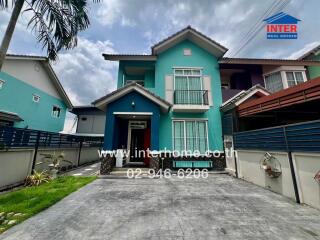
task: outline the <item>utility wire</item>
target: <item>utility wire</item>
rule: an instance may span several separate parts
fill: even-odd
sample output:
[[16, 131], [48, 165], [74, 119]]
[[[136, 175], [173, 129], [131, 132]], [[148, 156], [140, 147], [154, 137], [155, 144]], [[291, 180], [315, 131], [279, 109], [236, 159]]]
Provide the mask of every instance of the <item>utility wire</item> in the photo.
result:
[[[273, 2], [272, 4], [258, 21], [250, 30], [244, 37], [245, 41], [238, 45], [240, 46], [230, 54], [229, 58], [231, 58], [239, 53], [244, 50], [247, 45], [256, 37], [257, 33], [261, 31], [261, 30], [265, 25], [265, 23], [263, 23], [263, 19], [264, 19], [268, 16], [276, 13], [283, 10], [290, 2], [292, 0], [285, 0], [283, 1], [281, 0], [277, 2]], [[259, 22], [260, 20], [260, 24]]]

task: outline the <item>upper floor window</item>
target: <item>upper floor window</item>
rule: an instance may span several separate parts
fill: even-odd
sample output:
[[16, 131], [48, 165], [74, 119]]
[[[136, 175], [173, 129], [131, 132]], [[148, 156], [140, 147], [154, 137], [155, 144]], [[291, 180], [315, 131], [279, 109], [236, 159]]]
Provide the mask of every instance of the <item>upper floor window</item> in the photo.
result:
[[207, 120], [173, 120], [173, 147], [175, 151], [179, 151], [181, 153], [188, 151], [195, 154], [195, 151], [202, 154], [208, 150], [208, 141]]
[[280, 71], [266, 75], [265, 76], [265, 87], [271, 92], [276, 92], [286, 88], [291, 87], [304, 82], [307, 80], [304, 71]]
[[52, 111], [52, 117], [57, 118], [59, 118], [61, 113], [61, 108], [57, 106], [53, 106]]
[[283, 89], [283, 84], [281, 74], [280, 72], [276, 72], [265, 76], [265, 85], [266, 89], [267, 89], [271, 92], [275, 92], [279, 91]]
[[0, 89], [2, 89], [4, 87], [5, 81], [0, 79]]
[[288, 87], [294, 86], [300, 83], [303, 83], [304, 81], [303, 73], [301, 72], [286, 72], [286, 75]]
[[33, 94], [32, 97], [33, 102], [34, 102], [38, 103], [40, 100], [40, 96], [35, 94]]
[[175, 68], [174, 71], [174, 100], [175, 104], [203, 104], [204, 98], [203, 100], [204, 91], [203, 93], [202, 74], [202, 69], [200, 68]]

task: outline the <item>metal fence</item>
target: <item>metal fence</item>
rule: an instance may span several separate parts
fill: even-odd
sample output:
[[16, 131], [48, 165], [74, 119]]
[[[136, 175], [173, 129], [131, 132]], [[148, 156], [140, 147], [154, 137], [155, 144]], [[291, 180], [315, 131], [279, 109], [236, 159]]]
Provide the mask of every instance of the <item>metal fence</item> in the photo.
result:
[[62, 134], [51, 132], [41, 131], [28, 129], [24, 129], [11, 127], [0, 127], [0, 149], [17, 148], [26, 147], [30, 148], [41, 147], [49, 148], [72, 147], [88, 146], [89, 147], [102, 147], [103, 143], [103, 137], [99, 137], [79, 136], [68, 134]]
[[285, 151], [320, 152], [320, 119], [315, 121], [307, 122], [276, 127], [262, 129], [250, 131], [240, 132], [234, 133], [234, 143], [235, 149], [272, 150]]
[[174, 104], [188, 104], [203, 105], [207, 105], [209, 104], [208, 97], [208, 91], [206, 90], [175, 90], [174, 93]]

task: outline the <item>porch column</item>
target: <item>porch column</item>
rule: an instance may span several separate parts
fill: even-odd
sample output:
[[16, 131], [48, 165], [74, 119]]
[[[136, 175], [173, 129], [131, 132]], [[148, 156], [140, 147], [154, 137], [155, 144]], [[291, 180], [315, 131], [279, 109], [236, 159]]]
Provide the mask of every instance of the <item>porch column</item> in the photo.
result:
[[159, 150], [159, 131], [160, 113], [158, 112], [154, 112], [151, 118], [151, 143], [150, 150]]
[[113, 147], [113, 142], [115, 129], [115, 117], [112, 111], [108, 111], [111, 109], [108, 109], [106, 115], [105, 129], [104, 140], [104, 150], [114, 150]]

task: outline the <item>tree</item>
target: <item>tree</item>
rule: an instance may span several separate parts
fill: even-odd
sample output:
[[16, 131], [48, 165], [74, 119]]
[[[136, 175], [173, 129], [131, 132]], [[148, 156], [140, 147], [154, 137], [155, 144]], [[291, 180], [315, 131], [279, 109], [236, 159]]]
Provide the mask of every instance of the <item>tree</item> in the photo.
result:
[[[22, 10], [25, 6], [25, 12], [31, 12], [31, 18], [28, 25], [36, 34], [38, 42], [42, 44], [43, 49], [46, 49], [49, 60], [56, 60], [58, 52], [62, 49], [73, 49], [77, 44], [77, 36], [79, 32], [85, 30], [90, 24], [90, 23], [87, 13], [87, 0], [0, 0], [0, 11], [9, 8], [12, 2], [13, 10], [4, 36], [0, 48], [0, 71], [1, 71], [7, 52], [17, 21]], [[99, 2], [101, 0], [92, 0], [95, 2]]]

